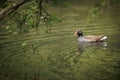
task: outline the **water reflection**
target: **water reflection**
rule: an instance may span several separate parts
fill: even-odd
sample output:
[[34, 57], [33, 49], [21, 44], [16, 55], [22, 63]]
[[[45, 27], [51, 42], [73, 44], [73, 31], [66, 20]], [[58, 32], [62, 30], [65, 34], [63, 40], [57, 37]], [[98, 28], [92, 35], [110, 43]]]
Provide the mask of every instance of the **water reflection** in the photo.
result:
[[107, 46], [107, 42], [100, 42], [94, 43], [84, 42], [80, 42], [78, 48], [79, 53], [85, 52], [84, 51], [85, 49], [89, 47], [94, 47], [99, 48], [106, 49], [108, 45]]

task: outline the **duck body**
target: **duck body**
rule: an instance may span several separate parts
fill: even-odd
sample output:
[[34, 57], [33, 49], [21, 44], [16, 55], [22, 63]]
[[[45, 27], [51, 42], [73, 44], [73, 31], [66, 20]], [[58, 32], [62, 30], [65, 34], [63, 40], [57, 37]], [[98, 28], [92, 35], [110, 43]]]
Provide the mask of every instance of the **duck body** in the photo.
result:
[[83, 32], [81, 30], [77, 30], [79, 31], [76, 31], [74, 35], [77, 35], [78, 37], [78, 42], [102, 42], [107, 39], [107, 36], [103, 35], [91, 35], [83, 36]]
[[85, 36], [79, 36], [78, 38], [78, 42], [100, 42], [104, 41], [107, 37], [108, 36], [100, 35], [96, 35], [98, 36], [92, 35], [89, 35]]

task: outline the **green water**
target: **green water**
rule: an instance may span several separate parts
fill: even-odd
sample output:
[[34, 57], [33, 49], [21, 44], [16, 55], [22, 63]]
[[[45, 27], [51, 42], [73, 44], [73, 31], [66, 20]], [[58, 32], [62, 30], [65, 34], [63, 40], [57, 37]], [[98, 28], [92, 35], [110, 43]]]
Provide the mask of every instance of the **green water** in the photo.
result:
[[[120, 24], [119, 19], [120, 21], [120, 12], [117, 7], [113, 7], [106, 10], [94, 21], [94, 23], [89, 24], [87, 21], [88, 10], [93, 6], [92, 2], [79, 1], [81, 2], [76, 2], [72, 3], [70, 8], [51, 8], [50, 11], [53, 12], [57, 12], [59, 16], [63, 19], [62, 23], [54, 25], [51, 28], [51, 33], [46, 35], [45, 30], [45, 26], [40, 27], [39, 31], [38, 29], [38, 34], [36, 34], [35, 30], [33, 30], [27, 35], [19, 35], [15, 36], [8, 33], [7, 30], [1, 28], [0, 31], [0, 80], [119, 80], [120, 78], [120, 35], [119, 37]], [[93, 46], [83, 48], [83, 52], [81, 53], [75, 49], [79, 48], [77, 41], [77, 37], [73, 36], [74, 32], [78, 29], [84, 30], [83, 31], [85, 36], [86, 35], [93, 34], [97, 35], [104, 34], [108, 36], [108, 38], [106, 42], [107, 43], [107, 47], [101, 47], [93, 45]], [[28, 44], [23, 49], [22, 44], [24, 41], [28, 41]], [[32, 46], [30, 45], [35, 44]]]

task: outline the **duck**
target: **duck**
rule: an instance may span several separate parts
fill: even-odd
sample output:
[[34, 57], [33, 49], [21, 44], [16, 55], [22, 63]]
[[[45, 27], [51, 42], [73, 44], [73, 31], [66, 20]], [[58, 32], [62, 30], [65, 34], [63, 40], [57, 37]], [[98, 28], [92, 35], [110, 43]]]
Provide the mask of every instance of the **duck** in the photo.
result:
[[83, 31], [82, 30], [78, 30], [76, 31], [75, 31], [74, 35], [77, 35], [78, 42], [88, 42], [93, 43], [102, 42], [106, 40], [107, 38], [107, 36], [105, 35], [88, 35], [84, 36], [83, 33]]

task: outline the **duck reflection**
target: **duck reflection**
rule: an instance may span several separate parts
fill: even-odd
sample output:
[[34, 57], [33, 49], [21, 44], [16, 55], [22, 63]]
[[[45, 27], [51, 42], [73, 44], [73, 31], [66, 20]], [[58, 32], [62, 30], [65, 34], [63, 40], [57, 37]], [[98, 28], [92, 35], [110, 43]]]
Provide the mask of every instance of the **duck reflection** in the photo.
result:
[[89, 47], [94, 47], [99, 48], [106, 49], [108, 45], [107, 46], [107, 42], [99, 42], [95, 43], [83, 42], [79, 42], [78, 50], [80, 54], [81, 53], [84, 52], [85, 49]]

